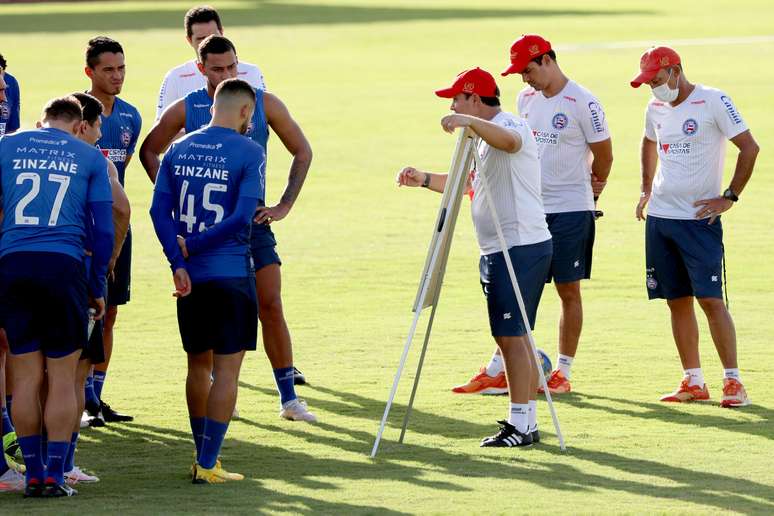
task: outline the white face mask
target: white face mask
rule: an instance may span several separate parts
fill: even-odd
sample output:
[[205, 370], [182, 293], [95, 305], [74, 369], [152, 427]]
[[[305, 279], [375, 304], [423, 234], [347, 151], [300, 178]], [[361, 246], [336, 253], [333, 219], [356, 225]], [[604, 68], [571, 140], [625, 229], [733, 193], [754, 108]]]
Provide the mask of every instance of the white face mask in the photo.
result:
[[653, 96], [657, 99], [664, 102], [673, 102], [677, 97], [679, 93], [679, 88], [671, 89], [668, 84], [673, 72], [670, 70], [668, 79], [665, 83], [659, 86], [652, 89]]

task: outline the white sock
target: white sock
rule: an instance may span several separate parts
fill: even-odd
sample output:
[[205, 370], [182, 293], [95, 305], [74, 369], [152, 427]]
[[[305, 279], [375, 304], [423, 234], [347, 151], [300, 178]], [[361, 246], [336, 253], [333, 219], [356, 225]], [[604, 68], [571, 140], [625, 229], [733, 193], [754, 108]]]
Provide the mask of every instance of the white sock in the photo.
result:
[[568, 355], [558, 354], [557, 363], [558, 368], [566, 379], [570, 379], [571, 368], [574, 357], [566, 356]]
[[499, 374], [504, 371], [504, 364], [502, 356], [499, 353], [495, 352], [492, 356], [489, 363], [486, 368], [486, 374], [491, 377], [495, 377]]
[[523, 404], [511, 402], [508, 422], [516, 428], [516, 430], [522, 433], [527, 433], [529, 424], [529, 404], [527, 403]]
[[731, 378], [741, 382], [740, 373], [738, 368], [732, 368], [730, 369], [724, 369], [724, 378]]
[[536, 400], [529, 400], [528, 407], [528, 430], [531, 432], [537, 430], [537, 425], [536, 404]]
[[701, 368], [693, 368], [684, 370], [685, 376], [690, 378], [689, 381], [689, 386], [704, 386], [705, 382], [702, 370]]

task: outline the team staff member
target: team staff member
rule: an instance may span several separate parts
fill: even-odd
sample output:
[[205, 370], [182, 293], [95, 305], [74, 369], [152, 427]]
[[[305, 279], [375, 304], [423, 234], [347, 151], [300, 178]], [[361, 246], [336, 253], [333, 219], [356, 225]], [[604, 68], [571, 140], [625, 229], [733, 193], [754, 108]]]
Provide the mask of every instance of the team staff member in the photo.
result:
[[0, 137], [17, 131], [20, 127], [20, 91], [18, 82], [7, 70], [7, 61], [1, 53], [0, 56], [0, 83], [4, 82], [5, 86], [4, 90], [5, 98], [0, 97]]
[[[504, 358], [510, 401], [509, 420], [499, 421], [501, 427], [498, 433], [482, 440], [481, 446], [516, 447], [530, 446], [539, 440], [535, 408], [538, 374], [527, 335], [526, 324], [533, 326], [552, 256], [552, 244], [540, 195], [540, 170], [538, 148], [529, 126], [523, 119], [501, 110], [497, 85], [489, 73], [477, 67], [459, 74], [451, 87], [435, 91], [439, 97], [452, 99], [451, 110], [456, 112], [441, 119], [442, 128], [450, 133], [459, 127], [470, 127], [481, 139], [478, 149], [482, 169], [476, 170], [471, 185], [474, 192], [471, 209], [481, 255], [479, 264], [482, 285], [487, 301], [491, 332]], [[493, 220], [487, 205], [488, 201], [494, 204], [524, 300], [529, 322], [522, 319]], [[444, 191], [447, 175], [424, 172], [407, 166], [397, 176], [398, 185], [423, 186], [438, 192]], [[486, 176], [491, 200], [487, 200], [481, 191], [482, 175]]]
[[[665, 298], [670, 309], [673, 333], [684, 371], [684, 378], [676, 391], [663, 397], [660, 401], [679, 402], [710, 399], [701, 369], [698, 344], [698, 327], [694, 309], [694, 297], [706, 315], [714, 343], [724, 368], [722, 407], [736, 407], [748, 405], [750, 401], [741, 381], [737, 360], [737, 347], [734, 323], [722, 299], [722, 271], [723, 247], [720, 215], [733, 207], [751, 176], [759, 148], [746, 124], [729, 97], [722, 91], [688, 81], [678, 54], [670, 47], [656, 47], [644, 52], [640, 62], [640, 73], [630, 82], [633, 88], [645, 84], [650, 85], [654, 97], [648, 104], [645, 115], [645, 130], [641, 147], [642, 187], [636, 215], [639, 220], [646, 219], [646, 283], [649, 299]], [[734, 175], [728, 187], [722, 192], [723, 162], [727, 138], [739, 149]]]
[[[265, 162], [261, 171], [262, 196], [251, 230], [251, 249], [255, 270], [255, 275], [264, 348], [272, 366], [281, 401], [280, 417], [311, 422], [317, 419], [298, 398], [294, 388], [294, 371], [291, 338], [282, 310], [280, 260], [275, 248], [276, 241], [269, 225], [282, 219], [288, 214], [298, 196], [309, 168], [312, 156], [311, 148], [302, 131], [279, 98], [268, 92], [256, 89], [256, 107], [251, 124], [246, 135], [264, 148], [271, 128], [293, 156], [286, 188], [279, 203], [271, 207], [265, 206], [263, 186], [265, 182]], [[207, 87], [196, 91], [177, 101], [168, 108], [147, 136], [140, 149], [140, 158], [151, 180], [155, 181], [160, 154], [183, 127], [188, 133], [208, 124], [211, 119], [210, 109], [214, 92], [218, 84], [228, 78], [236, 78], [238, 61], [234, 45], [225, 37], [214, 35], [204, 40], [199, 47], [199, 69], [207, 78]]]
[[[581, 279], [590, 279], [595, 231], [595, 200], [602, 192], [610, 172], [613, 160], [611, 139], [601, 104], [591, 92], [565, 76], [558, 64], [550, 42], [537, 35], [525, 35], [514, 42], [510, 50], [511, 64], [501, 75], [520, 74], [528, 86], [519, 93], [517, 103], [519, 115], [528, 121], [539, 147], [540, 154], [542, 198], [554, 247], [552, 261], [547, 281], [553, 280], [561, 302], [559, 329], [557, 366], [547, 380], [549, 391], [554, 394], [571, 392], [570, 376], [572, 364], [578, 347], [583, 321]], [[506, 384], [500, 354], [496, 351], [488, 365], [467, 383], [452, 390], [459, 393], [505, 392]]]
[[[221, 466], [218, 457], [236, 401], [240, 368], [246, 350], [256, 350], [258, 306], [250, 261], [249, 239], [250, 221], [262, 195], [261, 171], [265, 160], [265, 150], [252, 140], [242, 137], [251, 122], [256, 105], [256, 94], [252, 86], [239, 79], [229, 79], [220, 83], [215, 91], [212, 120], [207, 127], [190, 133], [171, 147], [164, 157], [155, 184], [151, 213], [155, 230], [173, 270], [179, 327], [183, 346], [188, 355], [188, 373], [186, 391], [191, 428], [196, 449], [196, 461], [192, 471], [194, 483], [221, 483], [231, 480], [243, 480], [243, 475], [227, 472]], [[210, 382], [210, 372], [214, 373], [214, 382]]]
[[[8, 337], [14, 394], [13, 417], [25, 461], [27, 482], [25, 496], [70, 496], [76, 492], [64, 483], [64, 463], [70, 444], [71, 431], [76, 418], [75, 374], [81, 348], [86, 339], [88, 304], [95, 308], [97, 320], [105, 313], [105, 278], [113, 244], [112, 203], [106, 161], [98, 150], [74, 137], [82, 123], [82, 107], [74, 97], [52, 99], [45, 107], [41, 129], [20, 132], [0, 139], [0, 185], [2, 189], [4, 219], [0, 240], [0, 316]], [[87, 219], [93, 220], [91, 271], [87, 274], [83, 261]], [[48, 434], [46, 469], [41, 456], [42, 422]], [[45, 373], [47, 388], [45, 408], [41, 419], [40, 393]]]
[[[104, 111], [100, 116], [102, 137], [97, 141], [97, 145], [108, 159], [115, 165], [121, 185], [125, 185], [125, 173], [134, 152], [141, 129], [142, 122], [138, 109], [116, 96], [121, 93], [126, 73], [125, 56], [122, 46], [116, 41], [106, 37], [96, 37], [89, 41], [86, 51], [86, 65], [85, 72], [92, 84], [88, 92], [102, 103]], [[107, 422], [121, 422], [134, 420], [132, 416], [118, 413], [102, 400], [102, 393], [112, 353], [114, 341], [114, 327], [119, 307], [129, 302], [130, 292], [132, 236], [129, 229], [120, 254], [108, 282], [107, 314], [104, 321], [103, 336], [105, 351], [105, 359], [103, 363], [95, 365], [91, 387], [87, 392], [87, 407], [91, 416], [101, 417]]]
[[[192, 92], [206, 87], [206, 79], [197, 68], [198, 50], [200, 43], [210, 35], [223, 35], [223, 28], [219, 14], [216, 10], [208, 6], [199, 6], [189, 9], [184, 18], [184, 25], [186, 33], [186, 40], [194, 51], [195, 58], [172, 69], [165, 75], [160, 90], [155, 120], [160, 118], [164, 110], [177, 100], [182, 98]], [[237, 66], [238, 70], [238, 78], [243, 79], [257, 89], [265, 90], [265, 84], [263, 75], [258, 66], [240, 61]]]

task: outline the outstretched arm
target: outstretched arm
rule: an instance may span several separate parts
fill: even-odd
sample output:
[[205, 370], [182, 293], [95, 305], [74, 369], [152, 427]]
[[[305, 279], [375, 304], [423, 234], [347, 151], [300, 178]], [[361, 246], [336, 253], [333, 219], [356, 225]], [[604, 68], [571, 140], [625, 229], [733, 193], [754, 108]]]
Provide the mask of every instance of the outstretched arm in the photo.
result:
[[185, 106], [184, 99], [179, 99], [165, 110], [161, 117], [155, 124], [143, 142], [140, 149], [140, 160], [150, 180], [155, 183], [156, 178], [160, 164], [160, 156], [179, 132], [185, 125]]

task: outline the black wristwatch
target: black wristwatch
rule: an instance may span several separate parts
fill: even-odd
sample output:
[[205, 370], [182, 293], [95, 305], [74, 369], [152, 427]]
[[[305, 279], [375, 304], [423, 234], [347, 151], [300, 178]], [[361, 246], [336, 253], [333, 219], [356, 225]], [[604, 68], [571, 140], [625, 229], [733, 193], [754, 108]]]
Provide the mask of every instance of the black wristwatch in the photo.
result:
[[734, 191], [730, 188], [728, 188], [723, 192], [722, 197], [725, 199], [731, 200], [733, 202], [737, 202], [739, 199], [738, 195], [734, 193]]
[[425, 188], [428, 188], [430, 184], [430, 178], [431, 178], [430, 174], [426, 173], [425, 172], [425, 177], [421, 186]]

